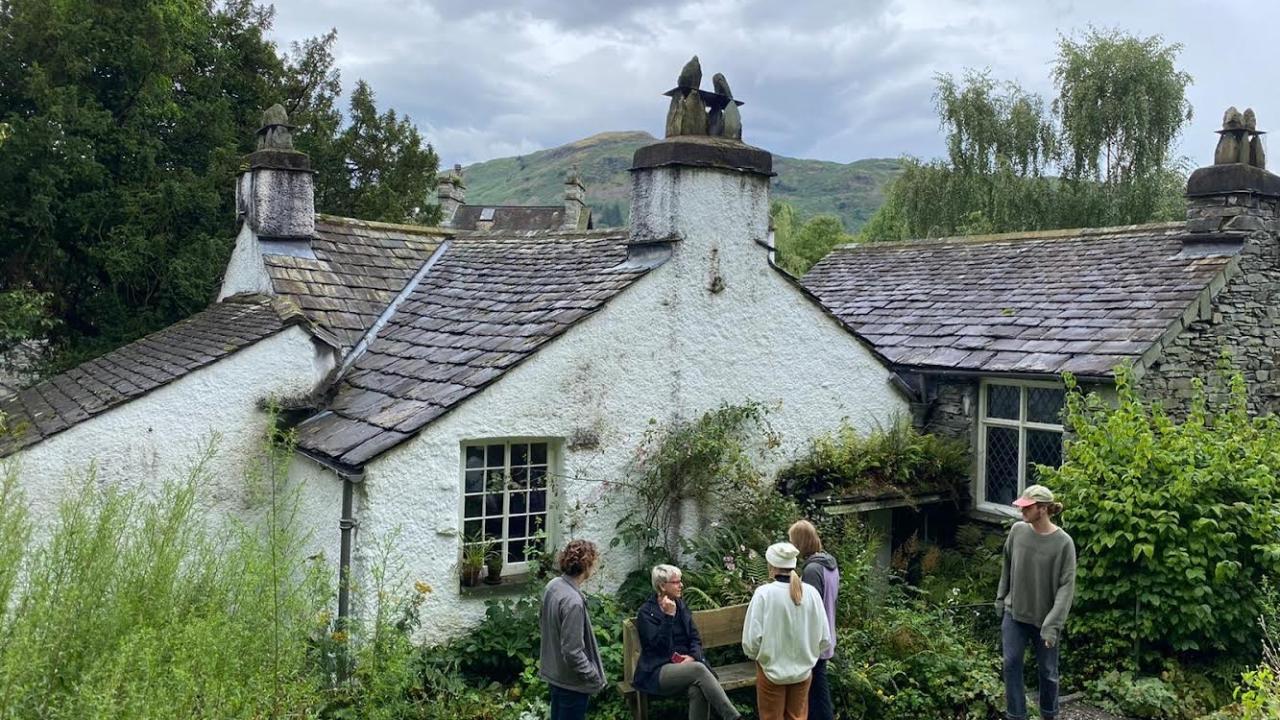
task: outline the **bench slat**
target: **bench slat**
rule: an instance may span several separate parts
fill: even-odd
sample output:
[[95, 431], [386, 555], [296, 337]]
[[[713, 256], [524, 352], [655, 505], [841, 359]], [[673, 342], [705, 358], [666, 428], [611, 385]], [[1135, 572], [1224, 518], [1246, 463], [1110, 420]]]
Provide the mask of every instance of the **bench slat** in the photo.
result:
[[742, 638], [743, 627], [748, 606], [744, 604], [709, 610], [697, 611], [692, 613], [693, 620], [698, 630], [705, 648], [711, 648], [739, 644]]
[[720, 685], [726, 690], [732, 690], [752, 686], [756, 683], [756, 667], [754, 662], [743, 662], [714, 668], [718, 676]]

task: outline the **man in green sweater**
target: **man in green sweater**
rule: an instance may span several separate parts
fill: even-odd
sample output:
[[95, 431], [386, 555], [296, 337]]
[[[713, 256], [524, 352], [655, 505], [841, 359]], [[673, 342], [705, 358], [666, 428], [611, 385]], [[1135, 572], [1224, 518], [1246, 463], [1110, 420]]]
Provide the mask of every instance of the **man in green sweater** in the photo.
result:
[[1058, 642], [1074, 596], [1076, 557], [1074, 543], [1068, 534], [1052, 522], [1051, 518], [1063, 510], [1049, 489], [1041, 485], [1032, 485], [1013, 504], [1021, 509], [1023, 521], [1013, 524], [1004, 546], [1002, 571], [997, 594], [996, 609], [1002, 616], [1003, 671], [1006, 690], [1006, 715], [1009, 720], [1025, 720], [1027, 716], [1026, 696], [1023, 676], [1026, 647], [1030, 642], [1035, 648], [1038, 670], [1039, 707], [1042, 719], [1053, 720], [1058, 715]]

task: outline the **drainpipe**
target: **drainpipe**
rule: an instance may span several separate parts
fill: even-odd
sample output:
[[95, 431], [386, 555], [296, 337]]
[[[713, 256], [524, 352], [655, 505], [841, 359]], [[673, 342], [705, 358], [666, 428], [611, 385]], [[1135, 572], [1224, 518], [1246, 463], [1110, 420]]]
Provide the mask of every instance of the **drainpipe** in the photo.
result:
[[339, 581], [338, 596], [338, 622], [340, 627], [344, 626], [350, 614], [350, 576], [352, 545], [352, 533], [357, 524], [354, 514], [354, 488], [356, 483], [363, 480], [363, 470], [354, 473], [338, 472], [343, 482], [343, 491], [341, 515], [339, 520], [340, 534]]

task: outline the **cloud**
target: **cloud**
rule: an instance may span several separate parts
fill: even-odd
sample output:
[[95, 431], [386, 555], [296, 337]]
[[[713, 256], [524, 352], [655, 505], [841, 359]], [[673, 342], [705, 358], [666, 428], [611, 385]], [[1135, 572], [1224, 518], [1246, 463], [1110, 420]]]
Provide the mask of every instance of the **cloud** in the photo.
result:
[[1191, 0], [1172, 0], [1158, 5], [1097, 0], [953, 0], [949, 2], [894, 0], [779, 2], [775, 0], [650, 0], [623, 4], [582, 0], [400, 0], [277, 0], [276, 40], [283, 43], [338, 28], [337, 61], [348, 89], [361, 77], [373, 86], [380, 104], [411, 115], [447, 164], [472, 162], [549, 147], [607, 130], [644, 130], [660, 135], [667, 102], [662, 96], [690, 55], [699, 54], [708, 86], [711, 73], [723, 72], [742, 101], [746, 140], [781, 154], [841, 161], [908, 154], [931, 158], [942, 152], [942, 139], [932, 104], [935, 73], [987, 67], [995, 75], [1051, 97], [1050, 69], [1058, 36], [1093, 25], [1162, 36], [1184, 45], [1180, 65], [1197, 79], [1189, 94], [1198, 114], [1180, 149], [1198, 164], [1211, 158], [1215, 128], [1224, 106], [1253, 104], [1263, 127], [1280, 128], [1280, 100], [1261, 90], [1280, 65], [1263, 42], [1245, 42], [1248, 29], [1275, 25], [1280, 8], [1210, 6]]

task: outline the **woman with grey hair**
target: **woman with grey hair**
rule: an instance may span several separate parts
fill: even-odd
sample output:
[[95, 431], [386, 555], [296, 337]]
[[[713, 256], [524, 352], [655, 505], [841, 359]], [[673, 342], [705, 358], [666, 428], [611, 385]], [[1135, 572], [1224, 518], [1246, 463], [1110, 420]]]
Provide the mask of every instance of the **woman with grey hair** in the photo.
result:
[[688, 608], [682, 599], [683, 589], [682, 572], [677, 566], [661, 564], [651, 570], [651, 581], [655, 592], [640, 608], [635, 624], [640, 638], [641, 651], [632, 683], [637, 690], [653, 695], [674, 695], [682, 691], [689, 697], [689, 720], [708, 720], [711, 708], [722, 720], [734, 720], [740, 716], [706, 663], [702, 650], [701, 639]]

